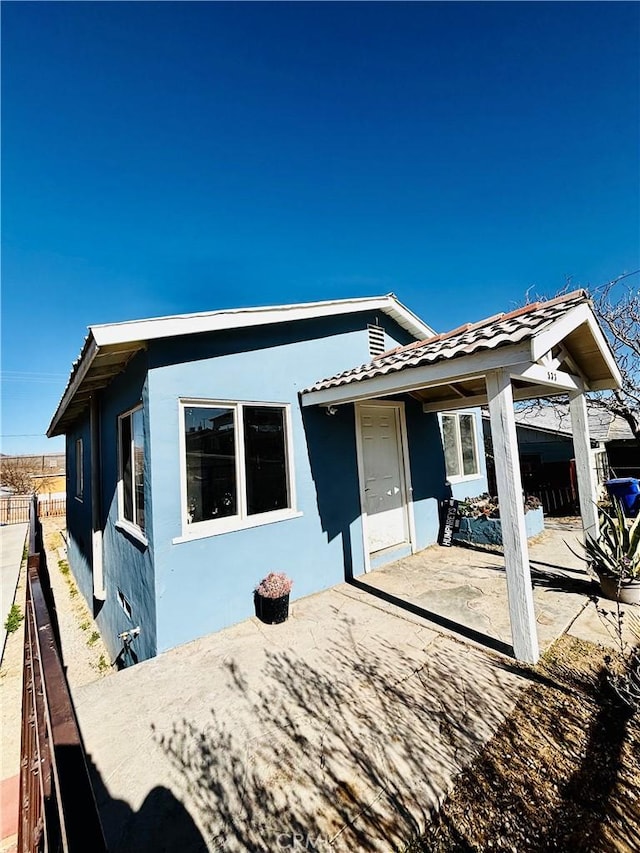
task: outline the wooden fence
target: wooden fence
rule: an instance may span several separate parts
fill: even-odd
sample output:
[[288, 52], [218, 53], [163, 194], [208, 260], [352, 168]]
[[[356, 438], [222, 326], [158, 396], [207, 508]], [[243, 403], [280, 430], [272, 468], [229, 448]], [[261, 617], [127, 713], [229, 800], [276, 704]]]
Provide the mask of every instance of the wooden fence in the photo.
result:
[[19, 825], [17, 850], [21, 853], [106, 853], [106, 845], [88, 772], [86, 758], [62, 662], [58, 629], [42, 540], [42, 529], [37, 516], [37, 501], [34, 495], [30, 505], [30, 524], [25, 623]]
[[[7, 496], [0, 498], [0, 524], [4, 525], [29, 522], [30, 507], [32, 496]], [[40, 517], [65, 516], [66, 512], [66, 498], [42, 498], [38, 497], [38, 513]]]
[[539, 498], [543, 507], [544, 514], [548, 516], [568, 516], [579, 515], [579, 504], [577, 491], [571, 486], [548, 486], [544, 485], [529, 488], [528, 493]]

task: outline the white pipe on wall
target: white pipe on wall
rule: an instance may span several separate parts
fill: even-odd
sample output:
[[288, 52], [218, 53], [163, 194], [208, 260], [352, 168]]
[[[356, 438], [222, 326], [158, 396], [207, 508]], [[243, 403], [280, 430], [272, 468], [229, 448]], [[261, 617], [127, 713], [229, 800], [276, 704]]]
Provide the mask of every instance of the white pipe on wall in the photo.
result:
[[91, 498], [92, 520], [92, 557], [93, 595], [95, 599], [103, 601], [106, 599], [106, 591], [104, 583], [101, 516], [101, 467], [99, 407], [97, 395], [91, 395], [90, 411], [91, 455]]

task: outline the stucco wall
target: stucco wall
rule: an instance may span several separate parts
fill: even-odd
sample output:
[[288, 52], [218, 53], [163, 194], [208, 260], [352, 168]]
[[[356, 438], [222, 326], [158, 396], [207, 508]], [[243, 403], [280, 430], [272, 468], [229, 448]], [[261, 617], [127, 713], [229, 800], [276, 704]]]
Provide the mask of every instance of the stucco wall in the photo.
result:
[[[102, 473], [103, 557], [106, 599], [99, 607], [97, 621], [107, 647], [114, 658], [123, 650], [118, 634], [139, 625], [142, 631], [132, 646], [133, 653], [141, 660], [156, 654], [155, 589], [152, 558], [153, 526], [148, 404], [146, 376], [146, 353], [141, 352], [131, 361], [124, 372], [114, 379], [100, 401]], [[118, 416], [135, 406], [142, 401], [145, 439], [145, 534], [149, 543], [148, 547], [117, 526], [118, 514], [117, 484], [118, 480]], [[125, 612], [118, 598], [118, 589], [122, 592], [131, 606], [131, 619]]]
[[[107, 599], [96, 607], [98, 624], [113, 658], [123, 649], [117, 635], [140, 624], [142, 631], [132, 647], [139, 660], [251, 616], [253, 612], [253, 588], [268, 571], [284, 571], [294, 579], [293, 599], [324, 589], [364, 570], [365, 564], [358, 478], [354, 406], [344, 405], [331, 417], [320, 407], [301, 408], [298, 393], [314, 381], [369, 360], [367, 324], [376, 322], [385, 327], [387, 348], [410, 342], [410, 336], [387, 317], [364, 314], [149, 342], [147, 351], [137, 355], [103, 393], [100, 406], [104, 572]], [[291, 412], [296, 504], [300, 517], [182, 542], [181, 477], [179, 399], [289, 403]], [[405, 409], [417, 550], [434, 543], [438, 535], [438, 502], [452, 494], [459, 498], [487, 490], [481, 436], [478, 432], [482, 477], [449, 487], [446, 480], [438, 415], [423, 413], [421, 404], [407, 394], [400, 397]], [[142, 401], [144, 409], [145, 448], [145, 499], [147, 547], [118, 526], [118, 416]], [[74, 518], [74, 569], [85, 597], [92, 602], [90, 483], [87, 476], [87, 499]], [[119, 589], [133, 608], [130, 620], [118, 600]], [[86, 436], [85, 459], [90, 461], [88, 417], [82, 427]]]
[[[101, 501], [103, 537], [103, 567], [106, 598], [104, 602], [94, 600], [93, 594], [91, 450], [90, 420], [88, 410], [67, 436], [68, 483], [67, 510], [68, 546], [69, 563], [79, 589], [94, 616], [113, 662], [124, 649], [117, 635], [140, 624], [142, 631], [132, 646], [133, 660], [152, 657], [156, 652], [155, 594], [152, 557], [152, 502], [150, 476], [146, 384], [146, 353], [140, 353], [110, 385], [99, 401], [99, 413], [101, 444]], [[115, 526], [118, 516], [117, 491], [118, 469], [118, 416], [142, 401], [145, 409], [145, 505], [148, 519], [146, 533], [149, 544], [148, 548]], [[75, 441], [79, 436], [83, 438], [84, 492], [82, 502], [75, 498]], [[118, 598], [118, 590], [122, 591], [132, 608], [131, 619], [125, 612]]]
[[[253, 615], [252, 590], [268, 571], [286, 571], [294, 580], [293, 599], [344, 581], [346, 572], [360, 573], [364, 567], [353, 406], [341, 407], [336, 415], [329, 418], [323, 409], [301, 410], [297, 393], [320, 378], [369, 360], [366, 324], [377, 321], [386, 328], [388, 347], [411, 341], [407, 333], [385, 317], [363, 314], [281, 325], [231, 333], [154, 342], [149, 349], [149, 384], [152, 478], [154, 485], [153, 519], [159, 651]], [[182, 535], [180, 502], [179, 399], [188, 397], [217, 400], [278, 402], [291, 404], [297, 509], [303, 513], [300, 517], [243, 530], [177, 543], [171, 541]]]
[[[453, 537], [454, 541], [486, 545], [503, 545], [501, 519], [463, 517], [458, 531]], [[525, 527], [527, 539], [534, 537], [544, 532], [544, 521], [543, 508], [539, 507], [525, 512]]]

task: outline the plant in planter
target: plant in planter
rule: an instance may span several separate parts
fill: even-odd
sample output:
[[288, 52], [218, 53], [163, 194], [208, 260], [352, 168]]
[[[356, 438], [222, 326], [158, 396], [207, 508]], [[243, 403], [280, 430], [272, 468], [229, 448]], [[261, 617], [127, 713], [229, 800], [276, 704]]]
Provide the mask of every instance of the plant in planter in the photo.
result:
[[[468, 497], [460, 503], [458, 508], [461, 518], [459, 531], [454, 534], [454, 540], [459, 543], [502, 546], [502, 527], [498, 498], [485, 494], [472, 498]], [[525, 522], [528, 538], [537, 535], [544, 530], [544, 522], [542, 504], [536, 496], [529, 496], [524, 499]]]
[[289, 596], [294, 582], [283, 573], [270, 572], [256, 587], [254, 593], [254, 599], [256, 615], [260, 620], [267, 624], [278, 624], [287, 620], [289, 607]]
[[476, 497], [467, 497], [459, 504], [459, 512], [463, 518], [499, 518], [499, 509], [498, 498], [485, 493]]
[[588, 564], [598, 577], [604, 597], [630, 604], [640, 604], [640, 515], [628, 527], [621, 503], [617, 498], [613, 498], [613, 513], [608, 512], [602, 508], [599, 509], [600, 529], [598, 540], [588, 539], [584, 547]]
[[[495, 519], [500, 518], [500, 512], [498, 498], [485, 493], [477, 497], [467, 497], [460, 503], [459, 510], [462, 517], [475, 518], [490, 518]], [[540, 499], [535, 496], [526, 496], [524, 499], [524, 510], [525, 514], [532, 510], [538, 510], [542, 505]]]

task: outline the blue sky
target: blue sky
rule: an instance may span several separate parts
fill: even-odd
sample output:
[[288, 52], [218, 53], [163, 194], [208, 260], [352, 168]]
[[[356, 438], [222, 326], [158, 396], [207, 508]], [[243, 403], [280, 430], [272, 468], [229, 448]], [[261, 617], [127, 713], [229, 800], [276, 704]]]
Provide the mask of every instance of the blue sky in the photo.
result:
[[638, 267], [640, 224], [640, 5], [632, 3], [7, 3], [3, 4], [2, 63], [2, 451], [42, 451], [63, 446], [43, 437], [89, 324], [226, 307], [304, 301], [392, 292], [439, 331], [523, 304], [525, 291], [553, 296], [571, 275], [575, 285], [597, 284]]

